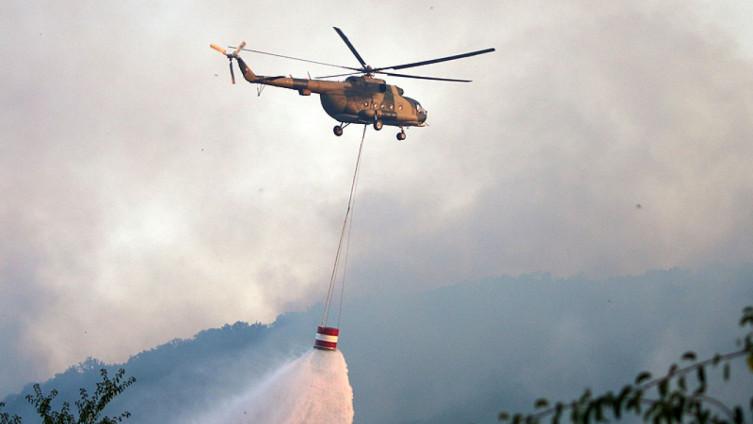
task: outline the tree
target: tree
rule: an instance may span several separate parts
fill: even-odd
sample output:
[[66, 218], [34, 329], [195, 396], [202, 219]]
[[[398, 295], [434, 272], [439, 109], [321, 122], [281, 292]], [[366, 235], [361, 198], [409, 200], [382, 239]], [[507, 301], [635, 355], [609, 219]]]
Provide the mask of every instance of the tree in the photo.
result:
[[[21, 421], [22, 422], [20, 417], [16, 415], [11, 416], [11, 415], [5, 412], [0, 412], [0, 424], [21, 424]], [[5, 407], [5, 403], [4, 402], [0, 402], [0, 411]]]
[[[751, 371], [753, 371], [753, 307], [747, 306], [743, 311], [739, 324], [750, 331], [738, 342], [738, 350], [724, 354], [717, 354], [710, 358], [699, 360], [693, 351], [682, 354], [683, 367], [673, 363], [666, 374], [654, 379], [647, 370], [638, 374], [633, 384], [626, 385], [618, 392], [609, 392], [595, 397], [587, 388], [580, 397], [567, 403], [558, 402], [553, 405], [546, 399], [540, 398], [534, 404], [535, 412], [527, 414], [520, 413], [512, 414], [505, 411], [500, 412], [498, 416], [499, 421], [510, 421], [514, 424], [537, 423], [549, 417], [553, 424], [559, 423], [565, 413], [571, 422], [576, 423], [605, 422], [619, 419], [631, 414], [640, 418], [647, 422], [672, 424], [687, 422], [710, 423], [743, 423], [745, 419], [744, 408], [738, 405], [732, 407], [717, 399], [708, 395], [707, 370], [721, 371], [723, 380], [728, 381], [730, 377], [730, 361], [744, 357]], [[753, 419], [753, 397], [750, 398], [748, 417]]]
[[[125, 377], [125, 370], [121, 368], [116, 373], [114, 377], [110, 378], [106, 369], [100, 369], [102, 381], [98, 382], [94, 394], [90, 396], [85, 388], [80, 388], [80, 399], [74, 402], [77, 409], [77, 415], [71, 413], [71, 405], [64, 401], [59, 411], [53, 410], [52, 402], [59, 392], [53, 388], [47, 396], [42, 390], [39, 384], [33, 384], [34, 393], [26, 396], [26, 400], [31, 404], [42, 419], [42, 424], [112, 424], [121, 422], [132, 415], [126, 411], [116, 416], [101, 416], [106, 406], [129, 386], [135, 382], [135, 377]], [[0, 412], [0, 424], [22, 424], [21, 418], [16, 415], [12, 416], [4, 412]], [[6, 405], [0, 402], [0, 410]]]

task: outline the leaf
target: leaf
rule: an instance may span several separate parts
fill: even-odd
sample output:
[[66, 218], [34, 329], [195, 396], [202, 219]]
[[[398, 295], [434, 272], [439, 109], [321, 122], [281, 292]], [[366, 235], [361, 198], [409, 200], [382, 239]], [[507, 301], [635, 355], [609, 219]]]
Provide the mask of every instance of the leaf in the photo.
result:
[[687, 389], [686, 384], [686, 380], [684, 376], [680, 376], [677, 381], [677, 385], [680, 390], [680, 391], [685, 392]]
[[558, 402], [555, 406], [555, 412], [552, 418], [552, 424], [558, 424], [560, 420], [564, 407], [563, 403], [562, 402]]
[[667, 396], [668, 390], [669, 381], [666, 379], [664, 379], [659, 382], [658, 386], [658, 390], [661, 397], [663, 398]]
[[617, 398], [617, 402], [622, 403], [627, 396], [631, 393], [633, 392], [633, 387], [630, 385], [625, 385], [620, 392], [620, 393]]
[[697, 357], [696, 353], [692, 351], [688, 351], [682, 355], [682, 359], [685, 360], [690, 361], [694, 361], [698, 358]]
[[593, 410], [594, 412], [594, 404], [589, 402], [586, 407], [584, 414], [583, 412], [583, 417], [582, 417], [585, 423], [586, 424], [590, 423], [590, 417], [592, 413]]
[[706, 381], [705, 370], [703, 366], [701, 366], [697, 368], [697, 377], [700, 385], [699, 386], [695, 391], [697, 394], [704, 393], [706, 389]]
[[595, 404], [595, 409], [596, 413], [595, 417], [597, 422], [601, 422], [605, 420], [604, 419], [603, 408], [602, 403], [597, 401]]
[[613, 414], [618, 421], [619, 419], [620, 421], [622, 409], [621, 411], [621, 405], [619, 401], [615, 401], [612, 405]]
[[743, 315], [741, 318], [740, 322], [740, 326], [744, 326], [747, 324], [753, 324], [753, 307], [749, 306], [743, 309]]
[[743, 414], [742, 410], [743, 409], [738, 406], [737, 405], [734, 409], [734, 422], [737, 424], [743, 424], [744, 420], [743, 419]]
[[635, 399], [636, 398], [629, 398], [627, 401], [625, 410], [637, 409], [637, 403]]
[[571, 411], [570, 418], [571, 422], [575, 423], [579, 422], [580, 418], [580, 406], [578, 402], [573, 401], [570, 405]]
[[538, 409], [545, 408], [549, 405], [549, 403], [547, 399], [543, 398], [540, 398], [535, 401], [534, 407]]
[[635, 406], [636, 413], [640, 414], [641, 412], [642, 406], [643, 394], [644, 394], [642, 390], [637, 390], [634, 397], [636, 404], [636, 408]]
[[678, 368], [677, 364], [675, 364], [673, 363], [670, 367], [668, 371], [668, 376], [672, 376], [677, 370]]
[[675, 407], [673, 408], [674, 416], [676, 422], [681, 423], [684, 412], [685, 413], [687, 401], [685, 395], [678, 393], [673, 394], [674, 402]]
[[705, 374], [705, 370], [703, 366], [701, 366], [697, 368], [697, 376], [700, 383], [705, 385], [706, 381]]
[[635, 380], [635, 384], [638, 385], [642, 383], [651, 378], [651, 373], [647, 371], [646, 371], [639, 373]]
[[662, 403], [658, 401], [657, 402], [653, 402], [645, 412], [643, 415], [644, 421], [649, 421], [660, 422], [660, 420], [651, 420], [652, 417], [656, 417], [659, 414]]

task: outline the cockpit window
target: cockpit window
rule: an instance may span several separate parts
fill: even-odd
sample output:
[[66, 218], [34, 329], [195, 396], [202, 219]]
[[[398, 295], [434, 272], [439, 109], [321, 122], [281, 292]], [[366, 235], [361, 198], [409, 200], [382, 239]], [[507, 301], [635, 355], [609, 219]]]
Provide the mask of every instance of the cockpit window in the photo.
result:
[[422, 112], [423, 110], [422, 105], [421, 107], [420, 103], [416, 102], [416, 107], [418, 112]]

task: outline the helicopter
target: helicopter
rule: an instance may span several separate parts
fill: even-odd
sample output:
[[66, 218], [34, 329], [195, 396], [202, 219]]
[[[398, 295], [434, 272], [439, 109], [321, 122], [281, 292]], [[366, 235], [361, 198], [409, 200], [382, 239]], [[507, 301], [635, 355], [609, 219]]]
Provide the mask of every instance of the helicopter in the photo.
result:
[[[267, 85], [295, 90], [302, 96], [309, 96], [313, 93], [319, 94], [322, 107], [329, 116], [340, 123], [333, 128], [334, 134], [339, 137], [343, 134], [344, 128], [351, 124], [373, 125], [374, 130], [380, 131], [384, 125], [400, 127], [396, 137], [399, 141], [406, 139], [405, 127], [426, 127], [428, 112], [417, 100], [404, 96], [404, 90], [396, 85], [387, 84], [383, 79], [375, 78], [376, 74], [397, 77], [449, 82], [471, 82], [471, 80], [412, 75], [393, 72], [399, 70], [470, 57], [496, 51], [490, 48], [433, 59], [391, 66], [373, 67], [367, 64], [341, 29], [333, 27], [360, 64], [360, 67], [338, 65], [246, 48], [246, 41], [241, 42], [237, 47], [228, 45], [227, 49], [211, 43], [210, 47], [228, 58], [231, 80], [235, 85], [233, 62], [235, 60], [243, 76], [249, 83], [258, 84], [260, 88]], [[255, 74], [239, 55], [241, 51], [267, 55], [348, 70], [349, 72], [307, 79], [295, 78], [291, 76], [264, 76]], [[328, 81], [327, 78], [348, 77], [343, 81]]]

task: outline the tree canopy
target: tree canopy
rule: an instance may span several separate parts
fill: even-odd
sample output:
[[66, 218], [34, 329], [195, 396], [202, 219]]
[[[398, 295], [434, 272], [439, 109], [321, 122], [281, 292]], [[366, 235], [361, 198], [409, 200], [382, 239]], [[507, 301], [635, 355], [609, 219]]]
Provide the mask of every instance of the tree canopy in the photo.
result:
[[[131, 415], [127, 410], [115, 416], [103, 416], [104, 409], [114, 398], [135, 382], [135, 377], [125, 377], [125, 371], [121, 367], [111, 379], [106, 369], [100, 369], [101, 381], [97, 383], [94, 393], [90, 395], [87, 389], [81, 388], [79, 393], [81, 397], [74, 403], [77, 411], [74, 415], [71, 411], [71, 406], [69, 402], [63, 402], [59, 410], [53, 409], [53, 402], [59, 393], [56, 389], [52, 389], [48, 395], [44, 393], [38, 383], [33, 385], [33, 394], [26, 395], [26, 400], [31, 404], [42, 419], [42, 424], [110, 424], [119, 423], [127, 419]], [[22, 419], [18, 416], [0, 412], [0, 424], [22, 424]], [[0, 410], [6, 405], [0, 402]]]
[[[664, 376], [654, 377], [649, 371], [643, 371], [636, 376], [634, 383], [626, 385], [619, 391], [610, 391], [596, 396], [587, 388], [580, 397], [569, 402], [557, 402], [552, 405], [548, 399], [540, 398], [534, 402], [535, 412], [511, 414], [505, 411], [499, 412], [498, 421], [509, 421], [513, 424], [537, 423], [548, 418], [553, 424], [558, 423], [564, 418], [574, 423], [606, 422], [620, 419], [627, 415], [637, 416], [647, 422], [672, 424], [685, 422], [712, 423], [744, 423], [746, 416], [743, 405], [732, 406], [708, 394], [708, 371], [721, 372], [723, 381], [729, 381], [731, 372], [730, 362], [745, 357], [749, 369], [753, 372], [753, 305], [743, 309], [739, 325], [748, 331], [738, 342], [738, 350], [700, 360], [695, 352], [690, 351], [682, 354], [681, 365], [673, 362]], [[753, 396], [748, 404], [748, 419], [753, 418]]]

